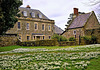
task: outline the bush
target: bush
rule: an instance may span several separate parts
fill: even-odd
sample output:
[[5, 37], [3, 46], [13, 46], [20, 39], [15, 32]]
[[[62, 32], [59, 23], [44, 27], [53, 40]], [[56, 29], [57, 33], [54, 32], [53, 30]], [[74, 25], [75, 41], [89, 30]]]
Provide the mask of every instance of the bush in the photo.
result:
[[69, 40], [70, 41], [74, 41], [77, 40], [73, 37], [70, 37]]
[[67, 41], [67, 39], [65, 37], [57, 35], [58, 34], [56, 34], [52, 36], [52, 39], [57, 39], [58, 42], [63, 41]]
[[97, 42], [97, 37], [93, 35], [91, 36], [87, 36], [81, 37], [85, 40], [86, 44], [96, 44]]
[[84, 39], [86, 44], [90, 44], [91, 42], [91, 36], [82, 36], [84, 37], [80, 37]]
[[97, 37], [93, 35], [91, 37], [91, 42], [92, 44], [96, 44], [97, 42]]

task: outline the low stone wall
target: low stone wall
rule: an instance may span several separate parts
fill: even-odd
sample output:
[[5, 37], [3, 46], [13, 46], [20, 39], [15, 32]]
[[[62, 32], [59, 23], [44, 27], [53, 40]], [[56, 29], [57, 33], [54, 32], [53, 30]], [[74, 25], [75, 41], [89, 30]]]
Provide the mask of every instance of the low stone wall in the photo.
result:
[[17, 40], [17, 36], [13, 35], [0, 35], [0, 47], [9, 46], [16, 45]]

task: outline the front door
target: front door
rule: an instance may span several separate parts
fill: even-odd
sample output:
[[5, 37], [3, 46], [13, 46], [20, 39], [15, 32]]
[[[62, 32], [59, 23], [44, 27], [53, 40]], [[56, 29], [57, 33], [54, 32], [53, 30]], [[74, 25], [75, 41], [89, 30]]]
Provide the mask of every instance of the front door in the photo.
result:
[[37, 40], [40, 40], [40, 36], [37, 36]]

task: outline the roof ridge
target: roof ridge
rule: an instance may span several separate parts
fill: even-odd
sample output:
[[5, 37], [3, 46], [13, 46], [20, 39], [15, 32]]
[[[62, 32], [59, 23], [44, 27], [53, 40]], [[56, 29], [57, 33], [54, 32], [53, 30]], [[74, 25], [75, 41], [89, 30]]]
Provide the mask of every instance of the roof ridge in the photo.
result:
[[20, 7], [18, 8], [23, 8], [33, 10], [35, 10], [40, 11], [37, 9], [33, 9], [24, 7]]

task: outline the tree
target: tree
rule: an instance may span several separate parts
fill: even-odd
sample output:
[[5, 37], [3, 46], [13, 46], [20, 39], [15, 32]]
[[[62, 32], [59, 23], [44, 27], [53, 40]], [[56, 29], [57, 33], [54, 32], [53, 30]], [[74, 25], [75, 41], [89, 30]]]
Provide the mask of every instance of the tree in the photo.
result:
[[85, 3], [87, 6], [91, 6], [94, 7], [97, 14], [97, 16], [100, 23], [100, 0], [87, 0], [87, 2]]
[[22, 5], [22, 1], [20, 0], [0, 0], [1, 1], [0, 6], [1, 6], [0, 9], [0, 35], [3, 34], [5, 34], [6, 31], [13, 27], [16, 22], [18, 21], [17, 17], [19, 10], [18, 8]]

